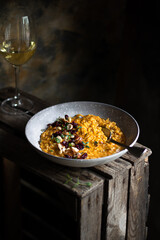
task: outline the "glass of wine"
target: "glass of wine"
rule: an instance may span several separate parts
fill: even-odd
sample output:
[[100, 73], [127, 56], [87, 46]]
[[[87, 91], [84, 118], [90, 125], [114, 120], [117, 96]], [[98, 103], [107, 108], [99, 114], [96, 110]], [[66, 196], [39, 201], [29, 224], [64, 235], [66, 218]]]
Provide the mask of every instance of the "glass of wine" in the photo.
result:
[[15, 115], [25, 113], [23, 112], [28, 112], [32, 109], [33, 105], [32, 101], [30, 99], [21, 96], [18, 90], [18, 86], [20, 70], [21, 65], [25, 64], [33, 55], [36, 49], [36, 40], [34, 24], [31, 17], [27, 11], [24, 7], [19, 7], [13, 8], [5, 10], [0, 17], [0, 53], [4, 59], [12, 65], [14, 69], [15, 73], [15, 95], [11, 98], [4, 100], [1, 105], [1, 109], [6, 113]]

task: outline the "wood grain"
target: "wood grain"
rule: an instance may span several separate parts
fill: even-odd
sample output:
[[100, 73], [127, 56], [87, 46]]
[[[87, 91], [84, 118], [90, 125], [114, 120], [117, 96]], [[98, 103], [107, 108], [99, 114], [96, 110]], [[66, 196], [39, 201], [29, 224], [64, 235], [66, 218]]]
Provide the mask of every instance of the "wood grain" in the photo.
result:
[[127, 210], [128, 195], [129, 177], [131, 165], [130, 163], [126, 162], [121, 159], [118, 159], [114, 161], [104, 165], [105, 166], [97, 166], [95, 169], [98, 173], [104, 177], [105, 181], [104, 196], [103, 217], [102, 240], [105, 239], [105, 240], [109, 239], [111, 240], [118, 239], [122, 240], [126, 239], [127, 223], [127, 216], [128, 208]]

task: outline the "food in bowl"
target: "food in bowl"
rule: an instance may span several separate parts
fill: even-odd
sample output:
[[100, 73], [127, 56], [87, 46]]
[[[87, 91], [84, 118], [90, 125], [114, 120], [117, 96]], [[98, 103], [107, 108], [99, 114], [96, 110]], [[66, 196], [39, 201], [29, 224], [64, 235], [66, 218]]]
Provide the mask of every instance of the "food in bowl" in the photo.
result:
[[91, 159], [104, 157], [118, 152], [122, 150], [123, 148], [111, 142], [107, 142], [107, 138], [104, 134], [101, 127], [106, 127], [110, 130], [112, 134], [112, 138], [118, 142], [125, 143], [125, 137], [123, 133], [116, 123], [107, 119], [106, 120], [94, 115], [90, 114], [86, 115], [78, 114], [73, 117], [70, 117], [66, 114], [64, 118], [59, 118], [55, 121], [53, 123], [49, 123], [46, 128], [43, 132], [40, 137], [40, 147], [44, 152], [55, 156], [68, 158], [79, 159]]

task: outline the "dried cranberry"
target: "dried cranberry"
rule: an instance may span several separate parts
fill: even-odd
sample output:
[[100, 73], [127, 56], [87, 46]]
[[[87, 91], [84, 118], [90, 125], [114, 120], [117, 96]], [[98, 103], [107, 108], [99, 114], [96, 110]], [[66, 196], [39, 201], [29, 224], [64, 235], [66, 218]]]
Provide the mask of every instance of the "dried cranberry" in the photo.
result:
[[76, 133], [78, 131], [74, 129], [71, 129], [70, 132], [72, 135]]
[[54, 137], [60, 136], [62, 133], [62, 131], [58, 131], [54, 133], [51, 135]]
[[60, 121], [56, 121], [50, 124], [52, 127], [56, 127], [61, 126], [61, 122]]
[[75, 141], [75, 139], [73, 137], [71, 141], [74, 143]]
[[67, 115], [65, 115], [65, 119], [68, 120], [69, 120], [69, 116]]
[[63, 156], [67, 157], [65, 158], [71, 158], [73, 157], [67, 154]]
[[53, 133], [52, 135], [52, 139], [55, 137], [57, 137], [56, 133]]
[[80, 158], [83, 159], [87, 158], [87, 153], [83, 153], [85, 154], [82, 154]]
[[80, 150], [84, 149], [84, 144], [81, 142], [78, 143], [74, 146]]
[[77, 128], [78, 124], [77, 123], [73, 121], [72, 124], [74, 128]]
[[65, 141], [62, 142], [62, 143], [63, 147], [64, 145], [67, 149], [69, 145], [69, 143]]

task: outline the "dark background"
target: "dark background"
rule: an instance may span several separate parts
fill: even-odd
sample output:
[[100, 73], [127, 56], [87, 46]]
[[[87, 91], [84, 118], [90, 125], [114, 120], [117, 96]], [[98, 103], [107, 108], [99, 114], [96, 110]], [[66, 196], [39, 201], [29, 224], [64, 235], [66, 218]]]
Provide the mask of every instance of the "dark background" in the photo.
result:
[[[36, 22], [37, 39], [38, 43], [37, 51], [32, 59], [21, 68], [21, 80], [19, 83], [19, 88], [47, 101], [52, 105], [58, 103], [69, 101], [82, 100], [96, 101], [113, 104], [124, 109], [134, 116], [140, 126], [140, 136], [138, 141], [152, 150], [152, 154], [150, 158], [150, 171], [149, 192], [151, 196], [148, 223], [149, 228], [148, 239], [153, 239], [153, 235], [160, 236], [160, 230], [160, 160], [159, 154], [160, 142], [160, 125], [159, 121], [160, 111], [160, 87], [159, 83], [160, 75], [160, 39], [159, 35], [160, 27], [160, 2], [156, 0], [149, 1], [141, 0], [130, 1], [126, 0], [74, 0], [30, 1], [20, 0], [20, 4], [27, 6], [34, 17]], [[14, 86], [13, 71], [12, 67], [0, 57], [0, 88], [10, 86]], [[1, 5], [1, 10], [6, 4], [14, 2], [8, 0], [4, 1], [0, 1]]]

